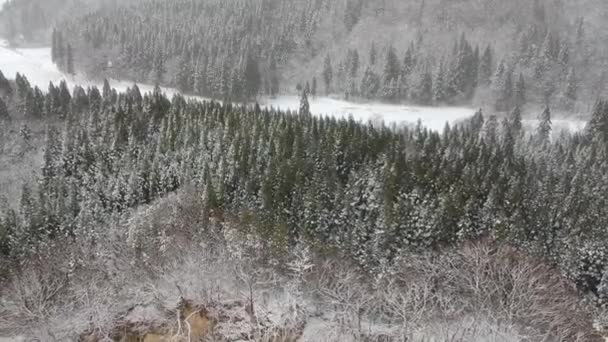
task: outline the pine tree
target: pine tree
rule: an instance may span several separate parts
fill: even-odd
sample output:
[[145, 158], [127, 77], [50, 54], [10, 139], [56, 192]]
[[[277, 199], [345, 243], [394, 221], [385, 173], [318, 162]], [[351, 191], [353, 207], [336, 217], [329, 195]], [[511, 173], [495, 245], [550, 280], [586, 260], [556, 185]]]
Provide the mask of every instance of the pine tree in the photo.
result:
[[112, 89], [107, 79], [104, 79], [103, 87], [102, 91], [102, 95], [104, 99], [104, 101], [109, 101], [111, 97], [112, 93]]
[[358, 74], [360, 64], [358, 51], [355, 49], [351, 51], [351, 56], [350, 69], [349, 76], [352, 78], [356, 78]]
[[559, 53], [559, 58], [558, 56], [559, 62], [564, 66], [565, 66], [569, 65], [570, 61], [570, 48], [568, 43], [564, 42], [561, 45], [561, 49]]
[[372, 42], [370, 49], [369, 56], [369, 63], [371, 66], [375, 66], [377, 58], [377, 51], [376, 47], [375, 42]]
[[595, 105], [593, 109], [592, 116], [586, 127], [587, 136], [593, 140], [604, 142], [608, 141], [608, 102], [602, 100], [598, 100]]
[[247, 98], [252, 98], [256, 97], [259, 92], [260, 87], [261, 83], [261, 77], [257, 60], [256, 60], [252, 54], [248, 54], [247, 59], [245, 70], [245, 86], [246, 94]]
[[189, 57], [184, 55], [181, 59], [179, 65], [179, 69], [175, 77], [175, 83], [180, 91], [185, 93], [189, 93], [192, 89], [192, 77], [193, 75], [190, 64]]
[[54, 64], [57, 64], [57, 40], [57, 31], [54, 27], [52, 33], [51, 57], [51, 59]]
[[59, 139], [59, 134], [54, 127], [48, 127], [46, 134], [46, 138], [45, 149], [43, 158], [42, 177], [42, 183], [44, 191], [50, 191], [49, 187], [53, 181], [59, 174], [60, 170], [61, 148], [61, 143]]
[[536, 131], [536, 135], [539, 145], [543, 145], [549, 142], [550, 140], [552, 128], [551, 111], [547, 105], [544, 110], [539, 117], [539, 123]]
[[392, 82], [398, 79], [401, 71], [399, 61], [396, 54], [395, 49], [391, 46], [389, 46], [386, 57], [386, 59], [382, 77], [384, 85], [388, 85]]
[[484, 121], [483, 113], [481, 109], [479, 109], [474, 115], [471, 119], [471, 129], [477, 134], [479, 134], [484, 126]]
[[571, 110], [574, 106], [577, 100], [578, 85], [577, 84], [576, 74], [574, 68], [571, 68], [568, 74], [567, 79], [567, 84], [564, 96], [566, 103], [566, 107]]
[[11, 118], [7, 107], [5, 102], [0, 97], [0, 120], [8, 120]]
[[491, 115], [485, 123], [483, 129], [483, 136], [485, 140], [492, 144], [496, 143], [497, 139], [498, 131], [498, 120], [496, 116], [497, 115]]
[[521, 110], [519, 106], [516, 106], [511, 112], [508, 119], [509, 129], [514, 138], [518, 138], [522, 133], [523, 131], [522, 116]]
[[11, 97], [13, 92], [12, 86], [11, 85], [2, 72], [1, 70], [0, 72], [0, 97], [4, 96], [7, 97]]
[[[495, 86], [498, 91], [496, 103], [495, 108], [498, 111], [508, 111], [512, 107], [513, 101], [513, 91], [512, 70], [504, 70], [499, 67], [499, 69], [495, 78], [496, 85]], [[502, 68], [504, 68], [504, 66], [501, 62]]]
[[59, 30], [58, 32], [57, 30], [55, 39], [56, 39], [54, 52], [55, 58], [55, 64], [59, 66], [60, 69], [64, 67], [65, 63], [66, 56], [65, 45], [62, 34]]
[[70, 44], [67, 44], [66, 53], [66, 72], [70, 75], [74, 75], [75, 73], [74, 63], [74, 59], [72, 47]]
[[162, 52], [158, 52], [160, 53], [155, 54], [153, 64], [153, 78], [152, 78], [155, 84], [158, 84], [163, 82], [163, 77], [166, 71], [164, 58]]
[[326, 57], [324, 62], [323, 77], [325, 84], [325, 90], [328, 95], [331, 91], [332, 82], [333, 78], [333, 70], [332, 65], [331, 58], [328, 53]]
[[347, 0], [345, 13], [344, 22], [346, 29], [350, 32], [355, 25], [356, 25], [360, 18], [363, 5], [363, 0]]
[[313, 76], [312, 82], [311, 93], [311, 94], [313, 98], [316, 97], [317, 93], [317, 78]]
[[422, 76], [421, 82], [418, 88], [419, 88], [418, 100], [421, 104], [426, 105], [431, 105], [433, 98], [433, 83], [431, 74], [427, 70]]
[[444, 103], [447, 99], [446, 100], [445, 79], [446, 75], [445, 74], [445, 69], [444, 64], [445, 63], [441, 62], [437, 71], [435, 75], [435, 79], [433, 81], [433, 101], [437, 104]]
[[280, 84], [276, 61], [274, 57], [271, 60], [269, 68], [270, 70], [270, 96], [274, 96], [278, 94], [280, 90]]
[[490, 83], [492, 74], [493, 66], [493, 56], [491, 47], [488, 45], [484, 51], [480, 61], [479, 66], [478, 76], [480, 85], [487, 85]]
[[413, 44], [410, 44], [407, 49], [404, 57], [402, 74], [404, 78], [405, 78], [409, 77], [412, 73], [416, 64], [416, 60], [414, 54], [414, 48]]
[[520, 107], [526, 104], [526, 86], [524, 78], [522, 73], [520, 73], [519, 78], [515, 86], [515, 105]]
[[361, 81], [360, 90], [361, 96], [369, 99], [374, 98], [377, 94], [379, 90], [380, 86], [380, 82], [379, 78], [373, 71], [370, 66], [368, 66]]
[[310, 107], [308, 99], [308, 94], [306, 90], [305, 89], [302, 93], [300, 100], [299, 114], [302, 115], [310, 115]]

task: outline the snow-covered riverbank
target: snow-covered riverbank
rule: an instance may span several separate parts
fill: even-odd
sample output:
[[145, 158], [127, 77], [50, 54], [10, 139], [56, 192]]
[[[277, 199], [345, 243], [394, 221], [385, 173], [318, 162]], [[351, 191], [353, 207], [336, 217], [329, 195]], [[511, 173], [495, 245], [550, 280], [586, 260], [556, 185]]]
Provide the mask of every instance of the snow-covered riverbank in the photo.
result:
[[[408, 123], [415, 124], [419, 119], [427, 127], [438, 130], [442, 129], [446, 122], [453, 123], [464, 119], [473, 115], [474, 110], [467, 108], [431, 108], [396, 105], [365, 103], [354, 103], [322, 97], [310, 98], [311, 112], [316, 115], [329, 115], [339, 117], [347, 117], [351, 115], [357, 120], [366, 121], [378, 121], [383, 120], [387, 123]], [[0, 69], [6, 77], [13, 78], [17, 72], [26, 76], [32, 85], [36, 85], [43, 90], [47, 89], [49, 82], [57, 83], [65, 79], [70, 86], [78, 85], [89, 86], [94, 85], [101, 86], [100, 82], [92, 81], [80, 76], [72, 76], [63, 74], [52, 62], [49, 48], [17, 49], [10, 49], [5, 43], [0, 45]], [[295, 96], [281, 96], [274, 98], [264, 98], [260, 100], [261, 105], [284, 109], [299, 110], [299, 98]], [[110, 80], [111, 86], [119, 90], [123, 90], [132, 85], [132, 82]], [[145, 92], [154, 90], [152, 85], [137, 85]], [[169, 95], [179, 92], [171, 88], [162, 88]]]
[[[415, 124], [420, 120], [424, 126], [434, 130], [442, 130], [446, 123], [456, 123], [474, 115], [475, 109], [460, 107], [423, 107], [374, 103], [356, 103], [324, 97], [310, 98], [311, 112], [315, 115], [325, 115], [343, 118], [351, 116], [356, 120], [366, 122], [370, 121], [375, 122], [383, 121], [388, 124]], [[13, 78], [17, 72], [26, 76], [32, 85], [36, 85], [43, 90], [47, 90], [49, 82], [57, 83], [65, 79], [70, 86], [78, 85], [87, 86], [102, 86], [101, 82], [89, 80], [79, 75], [73, 76], [63, 74], [51, 61], [50, 48], [34, 48], [12, 49], [4, 42], [0, 40], [0, 70], [9, 78]], [[289, 109], [295, 111], [299, 110], [299, 96], [280, 96], [275, 98], [262, 98], [259, 104], [285, 110]], [[555, 119], [554, 124], [554, 131], [558, 132], [562, 130], [581, 130], [585, 124], [583, 120], [563, 120]], [[133, 82], [110, 80], [110, 85], [118, 90], [124, 90], [133, 84]], [[153, 86], [138, 84], [142, 91], [149, 92], [153, 90]], [[170, 96], [179, 92], [175, 89], [163, 88], [164, 92]], [[529, 127], [534, 127], [535, 120], [526, 120]]]

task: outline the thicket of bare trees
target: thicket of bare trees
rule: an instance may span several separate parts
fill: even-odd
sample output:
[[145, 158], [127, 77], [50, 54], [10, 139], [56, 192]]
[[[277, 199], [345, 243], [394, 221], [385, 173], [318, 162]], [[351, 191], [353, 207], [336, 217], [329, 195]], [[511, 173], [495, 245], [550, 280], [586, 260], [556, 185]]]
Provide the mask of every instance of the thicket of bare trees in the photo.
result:
[[[202, 312], [214, 323], [207, 337], [219, 341], [242, 333], [257, 341], [350, 341], [425, 341], [431, 338], [448, 341], [492, 340], [497, 341], [595, 341], [590, 312], [582, 306], [577, 291], [553, 269], [508, 247], [486, 242], [471, 243], [437, 252], [402, 255], [399, 261], [378, 276], [369, 275], [337, 254], [319, 253], [301, 245], [287, 253], [271, 253], [259, 238], [250, 234], [237, 222], [221, 222], [212, 219], [207, 226], [200, 226], [200, 204], [194, 192], [184, 191], [166, 197], [133, 213], [137, 220], [125, 221], [106, 228], [97, 245], [82, 250], [66, 249], [27, 260], [25, 269], [3, 289], [0, 308], [0, 335], [25, 335], [52, 341], [94, 336], [97, 340], [119, 337], [121, 326], [140, 332], [142, 336], [161, 327], [168, 333], [185, 337], [195, 334], [191, 317]], [[160, 236], [146, 235], [137, 247], [123, 237], [140, 226], [154, 225], [160, 217], [177, 229], [169, 231], [160, 250], [145, 241], [157, 241]], [[192, 306], [188, 317], [183, 315], [185, 302]]]

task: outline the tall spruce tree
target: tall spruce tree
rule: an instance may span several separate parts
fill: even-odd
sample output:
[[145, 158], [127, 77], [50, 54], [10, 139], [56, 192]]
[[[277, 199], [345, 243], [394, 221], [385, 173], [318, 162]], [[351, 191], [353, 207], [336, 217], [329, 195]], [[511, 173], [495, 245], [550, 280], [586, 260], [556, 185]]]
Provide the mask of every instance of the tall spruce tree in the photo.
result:
[[310, 115], [310, 106], [308, 98], [308, 92], [305, 90], [303, 90], [300, 99], [299, 115]]
[[538, 118], [539, 122], [536, 133], [537, 140], [539, 144], [544, 145], [550, 141], [552, 128], [551, 113], [550, 109], [547, 105]]
[[515, 95], [514, 93], [515, 99], [515, 105], [520, 107], [526, 104], [527, 99], [526, 94], [526, 86], [524, 78], [522, 73], [519, 73], [519, 78], [515, 86]]
[[71, 75], [75, 75], [75, 70], [74, 61], [73, 50], [71, 44], [68, 43], [66, 49], [66, 72]]
[[324, 62], [323, 77], [325, 84], [325, 90], [328, 95], [332, 90], [331, 91], [333, 76], [333, 69], [330, 55], [328, 54], [326, 57]]

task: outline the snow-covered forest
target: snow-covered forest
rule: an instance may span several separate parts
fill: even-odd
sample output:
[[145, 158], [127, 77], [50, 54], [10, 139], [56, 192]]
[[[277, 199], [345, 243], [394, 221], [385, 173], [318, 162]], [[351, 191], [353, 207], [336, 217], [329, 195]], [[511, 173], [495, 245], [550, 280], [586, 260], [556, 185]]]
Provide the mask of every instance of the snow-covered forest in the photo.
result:
[[[428, 105], [483, 103], [500, 112], [528, 104], [546, 104], [570, 110], [578, 109], [579, 100], [592, 101], [601, 93], [605, 69], [598, 75], [597, 69], [606, 67], [598, 56], [603, 50], [590, 35], [596, 24], [561, 1], [511, 1], [507, 3], [489, 0], [480, 5], [473, 1], [451, 3], [437, 0], [415, 1], [380, 0], [368, 2], [360, 0], [336, 1], [183, 1], [147, 1], [131, 6], [103, 9], [57, 26], [52, 38], [55, 61], [68, 73], [78, 68], [92, 75], [125, 76], [138, 81], [171, 85], [185, 92], [216, 98], [249, 99], [259, 94], [299, 93], [304, 89], [312, 95], [335, 94], [348, 98], [367, 99]], [[390, 29], [384, 27], [387, 21], [394, 21]], [[378, 37], [369, 37], [369, 31], [376, 31]]]
[[604, 70], [608, 56], [597, 42], [603, 38], [601, 14], [608, 12], [608, 5], [592, 0], [582, 0], [575, 6], [559, 0], [505, 1], [375, 0], [185, 0], [75, 1], [9, 0], [0, 12], [0, 93], [0, 340], [19, 341], [297, 341], [399, 342], [498, 341], [602, 341], [608, 326], [608, 104], [605, 99]]

